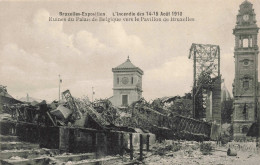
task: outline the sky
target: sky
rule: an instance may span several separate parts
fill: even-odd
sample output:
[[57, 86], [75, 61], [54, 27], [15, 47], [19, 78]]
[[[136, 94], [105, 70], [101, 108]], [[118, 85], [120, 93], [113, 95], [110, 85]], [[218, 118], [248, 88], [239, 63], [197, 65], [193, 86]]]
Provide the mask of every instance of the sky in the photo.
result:
[[[87, 0], [68, 1], [64, 0], [45, 1], [41, 0], [35, 1], [0, 1], [0, 47], [0, 85], [7, 86], [8, 93], [17, 98], [25, 97], [27, 93], [32, 97], [50, 101], [58, 99], [59, 73], [62, 79], [61, 91], [69, 89], [74, 97], [91, 96], [93, 86], [95, 93], [94, 98], [110, 98], [113, 94], [113, 79], [112, 68], [124, 63], [129, 55], [132, 63], [144, 71], [143, 80], [143, 97], [148, 101], [160, 97], [182, 95], [191, 91], [193, 79], [193, 65], [192, 60], [188, 58], [190, 46], [194, 43], [219, 45], [221, 50], [221, 73], [228, 90], [232, 93], [232, 84], [234, 77], [234, 60], [233, 56], [234, 42], [233, 28], [235, 27], [239, 6], [244, 0], [159, 0], [103, 0], [99, 1]], [[49, 21], [49, 17], [59, 17], [59, 12], [97, 12], [104, 13], [109, 17], [115, 12], [148, 12], [146, 11], [157, 12], [178, 11], [196, 20], [191, 22], [106, 22], [89, 22]], [[260, 0], [251, 0], [256, 16], [258, 26], [260, 26]]]

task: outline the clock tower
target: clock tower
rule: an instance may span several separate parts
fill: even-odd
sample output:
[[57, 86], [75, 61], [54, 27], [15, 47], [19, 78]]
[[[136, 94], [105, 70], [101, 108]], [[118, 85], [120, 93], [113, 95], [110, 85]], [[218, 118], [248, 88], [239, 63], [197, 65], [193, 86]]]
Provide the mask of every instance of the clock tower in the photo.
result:
[[256, 16], [254, 11], [253, 6], [250, 2], [244, 1], [240, 6], [239, 12], [236, 19], [236, 25], [232, 32], [235, 36], [235, 46], [234, 50], [235, 66], [235, 77], [233, 85], [234, 105], [233, 119], [234, 139], [238, 140], [245, 137], [250, 127], [257, 119], [257, 113], [258, 91], [259, 90], [258, 83], [258, 54], [259, 52], [257, 42], [257, 37], [259, 28], [256, 23]]
[[124, 107], [129, 105], [134, 102], [139, 100], [142, 96], [142, 78], [143, 72], [140, 68], [133, 65], [128, 56], [128, 58], [125, 62], [118, 66], [114, 68], [112, 68], [113, 76], [113, 97], [110, 98], [110, 102], [111, 101], [113, 105], [120, 107]]

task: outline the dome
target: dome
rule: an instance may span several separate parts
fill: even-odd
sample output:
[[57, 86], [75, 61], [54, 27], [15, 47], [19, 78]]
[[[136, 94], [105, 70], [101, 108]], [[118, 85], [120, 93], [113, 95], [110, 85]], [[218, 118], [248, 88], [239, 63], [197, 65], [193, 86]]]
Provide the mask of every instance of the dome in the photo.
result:
[[238, 11], [242, 14], [246, 14], [245, 13], [249, 14], [253, 14], [254, 12], [253, 8], [253, 4], [246, 0], [246, 1], [243, 2], [240, 6], [240, 10]]

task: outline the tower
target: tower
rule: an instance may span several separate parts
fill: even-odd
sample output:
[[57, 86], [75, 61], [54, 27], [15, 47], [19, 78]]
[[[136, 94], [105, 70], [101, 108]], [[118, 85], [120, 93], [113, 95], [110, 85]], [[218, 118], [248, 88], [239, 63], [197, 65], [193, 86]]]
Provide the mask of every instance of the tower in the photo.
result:
[[235, 66], [235, 77], [233, 85], [234, 105], [233, 120], [234, 138], [239, 139], [246, 136], [248, 130], [252, 123], [256, 121], [257, 107], [258, 85], [258, 52], [257, 37], [259, 28], [256, 23], [256, 16], [254, 11], [253, 6], [250, 2], [244, 1], [240, 6], [239, 12], [237, 16], [236, 25], [232, 32], [235, 36], [235, 46], [234, 50]]
[[140, 68], [133, 65], [128, 56], [128, 58], [125, 62], [118, 66], [114, 68], [112, 68], [113, 76], [113, 97], [109, 100], [116, 106], [124, 106], [122, 107], [129, 105], [133, 102], [138, 101], [142, 96], [142, 78], [143, 72]]

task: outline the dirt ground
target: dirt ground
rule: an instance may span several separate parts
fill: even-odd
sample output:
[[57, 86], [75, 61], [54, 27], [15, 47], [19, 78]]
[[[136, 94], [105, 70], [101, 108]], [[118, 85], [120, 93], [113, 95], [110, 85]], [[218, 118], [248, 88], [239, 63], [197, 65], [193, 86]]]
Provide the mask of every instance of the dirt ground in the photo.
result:
[[237, 151], [237, 156], [227, 156], [227, 149], [223, 147], [224, 148], [219, 148], [212, 152], [212, 155], [203, 155], [199, 150], [180, 150], [176, 152], [170, 152], [165, 155], [161, 156], [157, 155], [147, 154], [147, 158], [144, 160], [144, 164], [155, 165], [160, 165], [158, 164], [167, 165], [219, 165], [259, 165], [260, 163], [260, 154], [249, 152]]

